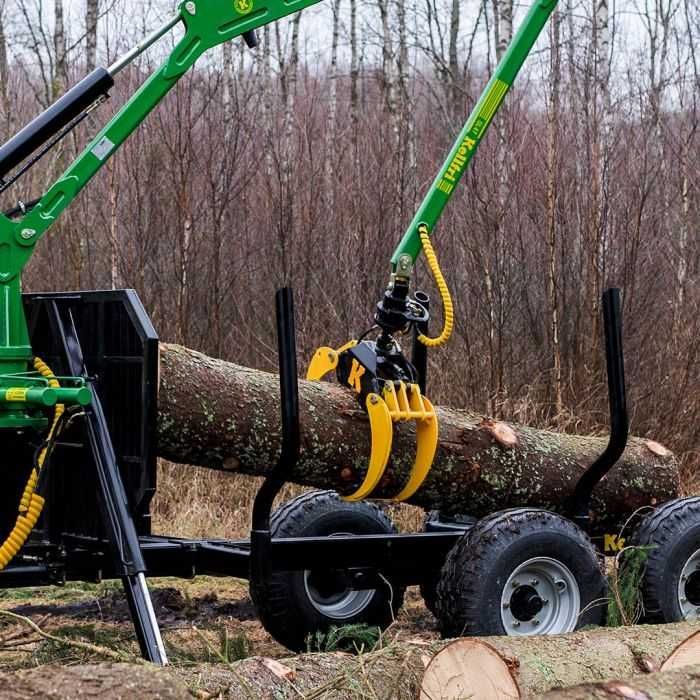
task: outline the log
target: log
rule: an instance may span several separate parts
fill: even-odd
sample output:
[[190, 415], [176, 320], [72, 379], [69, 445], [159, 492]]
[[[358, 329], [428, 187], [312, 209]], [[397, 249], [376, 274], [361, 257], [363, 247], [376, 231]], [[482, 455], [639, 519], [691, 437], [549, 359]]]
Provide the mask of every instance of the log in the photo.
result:
[[569, 688], [548, 692], [536, 697], [549, 700], [696, 700], [700, 695], [700, 664], [674, 670], [633, 677], [627, 680], [619, 680], [602, 683], [588, 683]]
[[[439, 509], [446, 513], [467, 513], [479, 517], [511, 506], [537, 506], [561, 512], [580, 475], [606, 447], [607, 438], [568, 435], [495, 421], [474, 412], [439, 407], [437, 411], [440, 434], [438, 451], [430, 475], [410, 502], [428, 509]], [[158, 455], [175, 462], [252, 475], [265, 475], [275, 462], [280, 445], [279, 381], [276, 375], [224, 362], [178, 345], [161, 343], [158, 431]], [[301, 456], [287, 480], [303, 485], [351, 493], [362, 480], [369, 455], [369, 432], [367, 419], [351, 392], [329, 382], [300, 382], [300, 406], [302, 439]], [[678, 463], [672, 454], [658, 443], [633, 437], [617, 467], [603, 480], [594, 493], [593, 506], [597, 527], [618, 526], [621, 515], [677, 497], [679, 485]], [[397, 424], [390, 465], [375, 495], [384, 498], [399, 492], [410, 472], [415, 451], [415, 429], [407, 424]]]
[[165, 670], [151, 665], [138, 665], [114, 663], [78, 665], [45, 665], [12, 673], [0, 673], [0, 686], [3, 700], [36, 700], [66, 698], [78, 698], [106, 700], [125, 700], [129, 698], [148, 698], [152, 700], [193, 700], [184, 683]]
[[477, 697], [486, 700], [515, 700], [536, 695], [556, 687], [566, 687], [580, 683], [620, 678], [657, 670], [680, 642], [692, 636], [698, 629], [697, 624], [681, 623], [672, 625], [605, 628], [558, 636], [522, 637], [461, 638], [448, 643], [429, 661], [421, 685], [420, 700], [444, 697]]
[[677, 669], [692, 665], [700, 665], [700, 632], [697, 632], [681, 642], [665, 660], [662, 665], [660, 670], [664, 671]]
[[[166, 669], [157, 669], [149, 665], [99, 663], [74, 666], [46, 666], [14, 673], [0, 673], [0, 686], [4, 689], [2, 697], [17, 698], [56, 697], [94, 697], [117, 698], [137, 697], [176, 698], [182, 697], [281, 700], [304, 697], [308, 699], [354, 700], [359, 697], [415, 700], [419, 695], [425, 667], [430, 665], [433, 655], [455, 642], [407, 640], [389, 642], [384, 648], [358, 655], [336, 652], [306, 654], [277, 660], [256, 656], [232, 663], [174, 665]], [[682, 623], [674, 625], [603, 629], [552, 637], [495, 637], [485, 640], [468, 640], [491, 650], [497, 662], [505, 660], [522, 697], [534, 697], [553, 688], [585, 682], [610, 682], [617, 678], [630, 677], [658, 666], [679, 641], [697, 629], [697, 625]], [[505, 700], [509, 695], [480, 694], [462, 695], [434, 694], [430, 700], [445, 697], [474, 697], [480, 700]], [[484, 666], [467, 669], [470, 676], [483, 683]], [[647, 676], [671, 675], [683, 670]]]

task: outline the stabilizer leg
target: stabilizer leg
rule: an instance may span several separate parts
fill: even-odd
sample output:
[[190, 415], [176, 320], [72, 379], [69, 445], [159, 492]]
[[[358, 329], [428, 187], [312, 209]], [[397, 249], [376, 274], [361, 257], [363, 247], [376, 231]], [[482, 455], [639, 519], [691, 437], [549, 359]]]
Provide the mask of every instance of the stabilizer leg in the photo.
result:
[[51, 322], [61, 340], [71, 375], [84, 377], [91, 389], [93, 400], [85, 409], [86, 430], [98, 478], [101, 507], [105, 527], [113, 552], [115, 569], [122, 581], [142, 655], [146, 660], [159, 665], [166, 665], [168, 661], [146, 581], [146, 568], [133, 518], [129, 510], [128, 501], [114, 451], [107, 423], [97, 390], [85, 369], [81, 345], [70, 312], [63, 318], [55, 302], [52, 306]]

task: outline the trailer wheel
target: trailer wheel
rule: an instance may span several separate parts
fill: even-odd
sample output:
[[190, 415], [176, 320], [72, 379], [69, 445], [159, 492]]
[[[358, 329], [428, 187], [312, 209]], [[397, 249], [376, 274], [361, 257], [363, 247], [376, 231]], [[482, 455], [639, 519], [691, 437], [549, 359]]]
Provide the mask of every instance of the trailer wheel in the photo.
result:
[[644, 606], [643, 621], [650, 623], [700, 619], [700, 498], [692, 497], [669, 501], [642, 520], [630, 539], [628, 545], [647, 548], [644, 576], [642, 582], [642, 594]]
[[523, 508], [498, 512], [481, 520], [459, 540], [448, 554], [437, 590], [437, 615], [443, 636], [479, 635], [507, 635], [522, 636], [565, 633], [586, 625], [602, 623], [605, 610], [604, 601], [606, 586], [597, 552], [587, 535], [572, 522], [554, 513], [538, 509]]
[[[464, 530], [465, 532], [476, 524], [477, 518], [472, 516], [459, 514], [451, 516], [442, 515], [440, 511], [436, 510], [432, 510], [425, 513], [423, 525], [423, 532], [443, 531], [447, 528], [452, 529]], [[426, 607], [434, 616], [437, 616], [436, 609], [437, 593], [437, 589], [440, 579], [440, 569], [430, 573], [429, 577], [420, 584], [420, 592]]]
[[[309, 635], [345, 625], [360, 623], [385, 628], [393, 621], [402, 604], [405, 589], [387, 580], [387, 585], [374, 589], [356, 590], [349, 587], [342, 572], [326, 572], [311, 570], [273, 573], [263, 590], [254, 591], [251, 586], [251, 593], [263, 626], [277, 641], [294, 651], [306, 651]], [[271, 537], [311, 537], [356, 534], [394, 534], [396, 530], [392, 522], [377, 505], [367, 502], [351, 503], [343, 500], [333, 491], [313, 491], [301, 495], [284, 504], [273, 513], [271, 520]]]

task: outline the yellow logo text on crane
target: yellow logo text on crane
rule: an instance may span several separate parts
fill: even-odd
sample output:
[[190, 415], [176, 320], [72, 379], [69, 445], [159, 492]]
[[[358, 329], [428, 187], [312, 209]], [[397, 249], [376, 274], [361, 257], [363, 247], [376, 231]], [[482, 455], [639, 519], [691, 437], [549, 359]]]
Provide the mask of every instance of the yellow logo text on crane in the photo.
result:
[[365, 367], [359, 363], [356, 359], [353, 359], [350, 372], [347, 381], [348, 385], [352, 387], [357, 394], [361, 393], [361, 379], [365, 372]]
[[248, 14], [253, 8], [253, 0], [234, 0], [234, 7], [238, 13], [243, 14]]

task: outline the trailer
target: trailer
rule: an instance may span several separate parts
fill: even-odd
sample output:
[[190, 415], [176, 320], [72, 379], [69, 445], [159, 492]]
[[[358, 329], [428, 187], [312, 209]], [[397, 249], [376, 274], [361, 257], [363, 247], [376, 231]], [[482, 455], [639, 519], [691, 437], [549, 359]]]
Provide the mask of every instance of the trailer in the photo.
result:
[[[21, 274], [40, 238], [203, 52], [238, 36], [254, 47], [256, 29], [314, 4], [318, 0], [187, 0], [168, 21], [107, 69], [98, 68], [0, 148], [0, 194], [12, 185], [101, 103], [125, 66], [174, 27], [184, 25], [184, 34], [163, 63], [40, 198], [20, 202], [0, 216], [0, 443], [13, 466], [4, 470], [0, 502], [0, 587], [59, 585], [72, 580], [121, 579], [143, 656], [158, 665], [168, 661], [145, 577], [212, 575], [246, 578], [261, 622], [273, 636], [291, 649], [303, 649], [308, 635], [332, 626], [358, 622], [385, 627], [395, 618], [406, 586], [419, 584], [428, 607], [437, 615], [443, 634], [559, 634], [604, 620], [606, 589], [600, 538], [589, 516], [592, 491], [623, 453], [628, 434], [619, 289], [606, 291], [603, 301], [611, 424], [610, 445], [581, 477], [564, 516], [536, 508], [515, 508], [484, 517], [428, 515], [423, 533], [398, 534], [380, 502], [371, 499], [390, 458], [394, 422], [412, 421], [416, 430], [416, 458], [410, 477], [393, 500], [404, 501], [420, 488], [430, 469], [439, 438], [437, 416], [426, 394], [427, 351], [448, 340], [454, 317], [451, 297], [430, 239], [437, 221], [556, 4], [556, 0], [535, 1], [480, 97], [393, 256], [389, 282], [374, 311], [374, 327], [339, 348], [319, 347], [306, 374], [315, 381], [334, 371], [341, 384], [354, 393], [369, 419], [372, 451], [364, 479], [355, 492], [344, 497], [330, 491], [306, 493], [272, 512], [273, 502], [298, 455], [300, 442], [293, 302], [290, 288], [279, 290], [276, 300], [283, 437], [279, 460], [271, 466], [254, 502], [249, 540], [182, 539], [152, 533], [150, 505], [157, 486], [158, 337], [136, 293], [130, 290], [21, 294]], [[700, 499], [680, 499], [664, 505], [640, 523], [631, 541], [649, 551], [643, 587], [648, 620], [697, 619], [700, 608]], [[444, 305], [444, 328], [435, 338], [428, 335], [430, 306], [427, 294], [411, 290], [413, 264], [424, 251]], [[404, 356], [397, 335], [413, 337], [412, 357]], [[632, 514], [620, 512], [621, 524]]]

